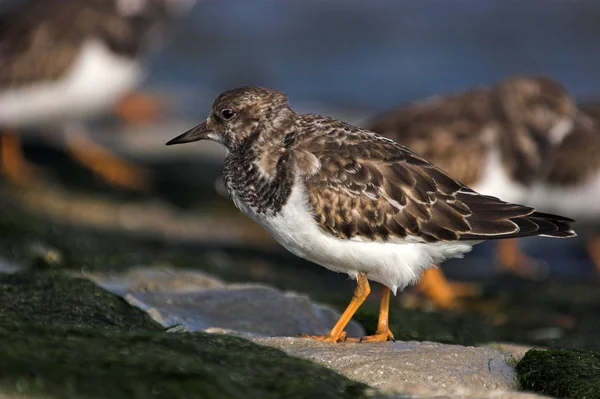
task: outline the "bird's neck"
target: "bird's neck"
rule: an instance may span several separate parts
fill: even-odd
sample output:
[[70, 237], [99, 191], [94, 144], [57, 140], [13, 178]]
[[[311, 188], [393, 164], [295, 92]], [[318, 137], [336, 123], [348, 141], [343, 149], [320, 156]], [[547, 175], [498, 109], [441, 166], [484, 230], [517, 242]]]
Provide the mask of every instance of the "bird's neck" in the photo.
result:
[[246, 213], [266, 214], [275, 215], [279, 213], [289, 197], [294, 181], [295, 169], [291, 164], [290, 152], [285, 150], [285, 145], [277, 144], [278, 140], [268, 141], [260, 141], [260, 132], [258, 131], [246, 137], [243, 142], [227, 155], [223, 175], [228, 191], [240, 209]]

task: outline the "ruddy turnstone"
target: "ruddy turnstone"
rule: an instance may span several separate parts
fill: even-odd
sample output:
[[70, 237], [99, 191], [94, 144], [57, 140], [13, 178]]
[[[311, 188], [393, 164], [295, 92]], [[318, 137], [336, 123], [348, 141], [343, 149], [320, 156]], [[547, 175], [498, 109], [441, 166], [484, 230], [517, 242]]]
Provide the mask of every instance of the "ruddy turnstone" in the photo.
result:
[[[144, 75], [144, 58], [160, 37], [168, 18], [194, 0], [31, 0], [11, 7], [0, 18], [0, 126], [7, 130], [31, 127], [63, 128], [111, 110], [141, 82]], [[147, 178], [143, 170], [111, 154], [79, 132], [67, 136], [67, 147], [77, 160], [114, 185], [140, 189]], [[33, 175], [20, 151], [19, 136], [13, 133], [2, 138], [2, 171], [14, 180], [24, 182]]]
[[[524, 202], [534, 181], [547, 170], [549, 160], [562, 141], [570, 132], [577, 112], [574, 102], [563, 87], [556, 81], [546, 77], [518, 75], [506, 78], [496, 84], [418, 101], [375, 119], [367, 128], [407, 146], [435, 164], [453, 177], [480, 193], [502, 198], [510, 202]], [[475, 291], [466, 284], [447, 283], [439, 268], [428, 270], [418, 287], [441, 307], [456, 307], [458, 296]], [[516, 240], [505, 240], [498, 244], [498, 261], [501, 266], [522, 276], [535, 277], [537, 269], [534, 262], [519, 250]]]
[[370, 292], [369, 279], [383, 284], [377, 333], [361, 341], [383, 341], [394, 338], [388, 327], [389, 295], [416, 281], [424, 270], [448, 258], [459, 257], [470, 251], [473, 245], [486, 240], [536, 235], [567, 237], [575, 235], [571, 227], [572, 220], [560, 216], [538, 213], [532, 208], [504, 202], [496, 198], [478, 194], [404, 146], [375, 133], [325, 116], [295, 113], [289, 106], [287, 96], [279, 91], [255, 87], [244, 87], [223, 92], [215, 101], [206, 121], [172, 140], [167, 145], [186, 143], [206, 139], [221, 143], [227, 150], [223, 175], [227, 190], [236, 206], [268, 231], [274, 239], [294, 254], [334, 271], [346, 273], [358, 282], [352, 301], [328, 335], [314, 338], [330, 342], [346, 341], [344, 328]]
[[600, 225], [600, 203], [598, 199], [600, 192], [600, 111], [597, 106], [591, 106], [581, 105], [582, 111], [591, 117], [586, 120], [578, 119], [573, 131], [563, 142], [559, 148], [553, 161], [549, 166], [548, 171], [542, 180], [535, 184], [526, 202], [544, 210], [562, 212], [567, 212], [578, 220], [583, 233], [587, 241], [587, 250], [599, 273], [600, 271], [600, 233], [597, 229]]

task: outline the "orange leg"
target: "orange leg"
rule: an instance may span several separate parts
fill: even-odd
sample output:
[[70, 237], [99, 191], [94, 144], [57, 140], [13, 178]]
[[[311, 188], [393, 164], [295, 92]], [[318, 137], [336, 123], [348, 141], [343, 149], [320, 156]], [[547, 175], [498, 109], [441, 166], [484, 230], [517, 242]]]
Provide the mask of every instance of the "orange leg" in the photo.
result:
[[365, 274], [359, 272], [357, 280], [358, 285], [354, 292], [353, 298], [348, 306], [334, 326], [326, 336], [310, 336], [306, 334], [302, 334], [299, 336], [306, 338], [310, 338], [326, 342], [332, 342], [334, 343], [348, 341], [357, 341], [357, 339], [347, 339], [346, 336], [345, 328], [350, 321], [352, 317], [368, 296], [370, 292], [370, 286], [367, 278]]
[[109, 184], [116, 187], [137, 190], [141, 190], [148, 187], [150, 179], [147, 171], [140, 167], [128, 162], [91, 140], [83, 134], [76, 134], [67, 136], [67, 148], [70, 154], [79, 162], [90, 169], [94, 173]]
[[442, 308], [450, 309], [459, 307], [459, 302], [458, 298], [463, 297], [475, 297], [480, 291], [480, 287], [475, 284], [452, 282], [448, 281], [439, 267], [431, 267], [425, 271], [417, 287], [417, 289], [433, 300], [435, 304]]
[[497, 252], [497, 261], [501, 268], [520, 277], [536, 280], [543, 279], [547, 273], [547, 267], [541, 262], [527, 256], [519, 247], [517, 239], [506, 239], [498, 241]]
[[589, 254], [599, 274], [600, 272], [600, 234], [591, 234], [588, 238], [586, 247]]
[[37, 168], [30, 164], [24, 157], [22, 150], [20, 137], [15, 132], [5, 132], [0, 137], [0, 170], [1, 174], [7, 177], [11, 181], [22, 186], [30, 186], [37, 183]]
[[395, 341], [394, 337], [392, 333], [389, 328], [389, 305], [391, 292], [389, 288], [385, 286], [382, 286], [381, 292], [379, 316], [377, 329], [375, 335], [362, 337], [360, 342], [377, 342], [386, 341], [390, 340]]
[[118, 102], [114, 108], [114, 113], [120, 118], [129, 124], [134, 125], [148, 124], [156, 121], [164, 116], [167, 105], [166, 101], [147, 94], [132, 92], [125, 96]]

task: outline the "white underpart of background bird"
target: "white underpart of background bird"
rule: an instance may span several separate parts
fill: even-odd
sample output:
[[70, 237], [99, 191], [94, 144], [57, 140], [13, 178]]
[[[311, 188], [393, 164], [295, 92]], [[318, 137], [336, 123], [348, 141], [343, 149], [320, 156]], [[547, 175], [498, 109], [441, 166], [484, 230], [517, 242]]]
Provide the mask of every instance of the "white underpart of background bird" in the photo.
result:
[[94, 116], [118, 101], [120, 97], [139, 84], [144, 77], [143, 66], [135, 59], [121, 56], [110, 51], [103, 42], [93, 39], [86, 41], [77, 58], [66, 74], [56, 80], [29, 84], [18, 88], [9, 88], [0, 92], [0, 123], [10, 126], [33, 126], [62, 124]]

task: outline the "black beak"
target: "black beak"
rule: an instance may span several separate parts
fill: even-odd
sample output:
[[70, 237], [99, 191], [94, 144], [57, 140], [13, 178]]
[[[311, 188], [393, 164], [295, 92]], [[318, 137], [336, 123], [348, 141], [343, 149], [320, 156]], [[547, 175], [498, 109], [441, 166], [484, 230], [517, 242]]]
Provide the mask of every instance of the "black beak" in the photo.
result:
[[211, 131], [207, 126], [206, 121], [197, 126], [180, 135], [166, 143], [166, 145], [170, 145], [187, 143], [201, 140], [206, 139], [208, 135]]

